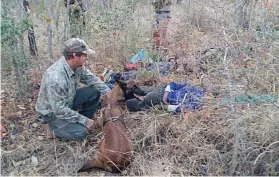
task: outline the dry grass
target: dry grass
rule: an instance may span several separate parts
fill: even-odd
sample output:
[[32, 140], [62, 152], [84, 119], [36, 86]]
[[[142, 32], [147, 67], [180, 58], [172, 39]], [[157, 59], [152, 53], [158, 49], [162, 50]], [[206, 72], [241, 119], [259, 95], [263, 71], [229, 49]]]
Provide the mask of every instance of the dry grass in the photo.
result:
[[[128, 114], [126, 124], [135, 149], [135, 159], [130, 168], [123, 172], [124, 175], [279, 175], [275, 170], [278, 165], [279, 149], [279, 103], [241, 104], [222, 104], [215, 100], [211, 100], [204, 110], [190, 114], [187, 120], [181, 115], [172, 115], [166, 112], [153, 109], [146, 111]], [[185, 0], [183, 6], [174, 5], [168, 35], [170, 46], [179, 57], [186, 63], [194, 60], [191, 65], [196, 73], [189, 75], [185, 73], [177, 73], [164, 78], [159, 78], [155, 72], [153, 78], [158, 84], [175, 80], [191, 82], [200, 87], [208, 87], [217, 86], [221, 97], [232, 97], [245, 94], [251, 94], [272, 93], [279, 94], [278, 41], [264, 38], [257, 39], [255, 31], [241, 31], [234, 27], [233, 19], [233, 6], [227, 2], [221, 2], [214, 0], [206, 1], [189, 1]], [[87, 158], [93, 155], [97, 144], [103, 134], [99, 130], [82, 142], [66, 141], [55, 142], [44, 139], [41, 124], [35, 121], [34, 105], [37, 97], [33, 93], [34, 88], [30, 85], [30, 93], [25, 100], [19, 101], [15, 99], [15, 89], [13, 74], [2, 79], [1, 104], [2, 110], [1, 121], [8, 129], [8, 141], [1, 144], [1, 175], [109, 175], [118, 175], [100, 171], [78, 174], [76, 172]], [[97, 73], [101, 72], [103, 67], [110, 65], [115, 71], [121, 71], [124, 63], [139, 50], [145, 47], [152, 53], [151, 47], [152, 37], [151, 25], [153, 20], [152, 13], [152, 8], [148, 2], [141, 2], [133, 15], [132, 21], [123, 21], [125, 28], [121, 28], [111, 31], [102, 31], [95, 22], [100, 14], [92, 14], [88, 28], [90, 34], [84, 37], [96, 50], [97, 54], [94, 59], [90, 61], [91, 69]], [[39, 52], [39, 58], [30, 62], [30, 71], [42, 74], [47, 67], [60, 56], [61, 36], [63, 32], [63, 22], [55, 32], [54, 51], [55, 59], [49, 59], [47, 53], [47, 38], [45, 26], [39, 19], [35, 18], [38, 25], [35, 29]], [[255, 26], [261, 21], [270, 16], [260, 4], [255, 14]], [[202, 52], [214, 47], [217, 51], [205, 57]], [[206, 109], [210, 110], [211, 115], [209, 119], [203, 116]], [[202, 79], [195, 76], [201, 72], [200, 67], [204, 69]], [[143, 80], [147, 79], [143, 71], [138, 79]], [[274, 5], [273, 10], [278, 12], [278, 7]], [[272, 35], [278, 38], [278, 31]], [[95, 65], [99, 64], [104, 65], [99, 68]], [[38, 165], [34, 160], [35, 156], [38, 160]], [[40, 6], [35, 3], [34, 8]], [[267, 55], [263, 50], [268, 50]], [[14, 131], [19, 133], [14, 136]], [[60, 21], [64, 20], [62, 15]]]

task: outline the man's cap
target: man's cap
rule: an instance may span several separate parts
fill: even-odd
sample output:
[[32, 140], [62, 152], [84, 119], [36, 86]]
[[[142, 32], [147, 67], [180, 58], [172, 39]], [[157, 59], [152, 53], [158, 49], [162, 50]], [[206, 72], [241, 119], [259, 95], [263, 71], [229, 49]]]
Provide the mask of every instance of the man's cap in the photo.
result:
[[96, 53], [95, 52], [95, 51], [89, 48], [89, 47], [82, 39], [76, 38], [72, 38], [70, 39], [64, 43], [64, 49], [69, 52], [73, 53], [77, 53], [80, 52], [88, 55]]

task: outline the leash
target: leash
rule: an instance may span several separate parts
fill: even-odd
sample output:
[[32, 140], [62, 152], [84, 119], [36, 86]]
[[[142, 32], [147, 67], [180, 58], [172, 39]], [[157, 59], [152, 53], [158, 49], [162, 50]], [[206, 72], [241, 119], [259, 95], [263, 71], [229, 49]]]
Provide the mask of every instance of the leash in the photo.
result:
[[[104, 111], [106, 111], [105, 116], [108, 115], [107, 112], [108, 110], [109, 112], [108, 120], [107, 118], [106, 120], [103, 124], [103, 126], [108, 122], [110, 121], [113, 122], [117, 120], [123, 115], [124, 115], [127, 109], [127, 106], [125, 110], [123, 110], [120, 108], [122, 113], [120, 115], [116, 116], [111, 116], [111, 110], [110, 112], [111, 108], [111, 104], [108, 104], [107, 106], [107, 110]], [[121, 104], [115, 104], [118, 102], [113, 102], [116, 103], [112, 105], [117, 105], [121, 106]], [[124, 124], [123, 124], [124, 126], [126, 125]]]
[[[126, 133], [123, 132], [114, 122], [120, 118], [120, 116], [124, 115], [126, 113], [127, 107], [128, 106], [125, 106], [125, 110], [123, 110], [120, 108], [122, 112], [119, 116], [117, 116], [111, 117], [111, 111], [109, 117], [103, 124], [103, 127], [107, 122], [111, 121], [109, 122], [112, 122], [115, 127], [128, 139], [131, 144], [132, 144], [132, 141], [127, 137]], [[111, 109], [111, 108], [109, 103], [107, 107], [109, 109], [107, 110], [105, 111], [110, 111]], [[126, 129], [125, 123], [121, 121], [121, 122], [124, 126]]]

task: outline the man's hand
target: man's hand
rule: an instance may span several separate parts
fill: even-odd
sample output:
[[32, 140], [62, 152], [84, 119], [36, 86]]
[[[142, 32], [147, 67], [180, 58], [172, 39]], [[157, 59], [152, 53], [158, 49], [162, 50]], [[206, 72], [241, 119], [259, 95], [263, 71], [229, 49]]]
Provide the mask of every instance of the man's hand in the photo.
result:
[[99, 126], [97, 122], [93, 120], [89, 119], [87, 123], [87, 127], [89, 131], [91, 131], [98, 128]]

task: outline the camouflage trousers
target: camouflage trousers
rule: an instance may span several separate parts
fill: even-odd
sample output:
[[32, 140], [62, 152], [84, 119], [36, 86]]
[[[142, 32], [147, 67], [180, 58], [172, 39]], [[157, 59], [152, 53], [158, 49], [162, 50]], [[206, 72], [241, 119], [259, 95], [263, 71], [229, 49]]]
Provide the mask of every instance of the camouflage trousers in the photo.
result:
[[72, 38], [77, 38], [75, 37], [81, 38], [83, 37], [85, 28], [85, 19], [84, 15], [80, 13], [70, 12], [70, 34]]
[[154, 43], [154, 47], [155, 49], [159, 49], [160, 47], [167, 48], [168, 46], [168, 42], [166, 37], [167, 33], [167, 30], [170, 18], [170, 12], [156, 12], [155, 17], [155, 22], [153, 36]]
[[139, 111], [149, 109], [149, 108], [162, 103], [164, 92], [164, 88], [166, 87], [161, 86], [159, 87], [141, 87], [147, 94], [146, 93], [145, 97], [143, 101], [141, 101], [137, 99], [136, 98], [132, 99], [126, 101], [126, 104], [130, 112], [131, 111]]

